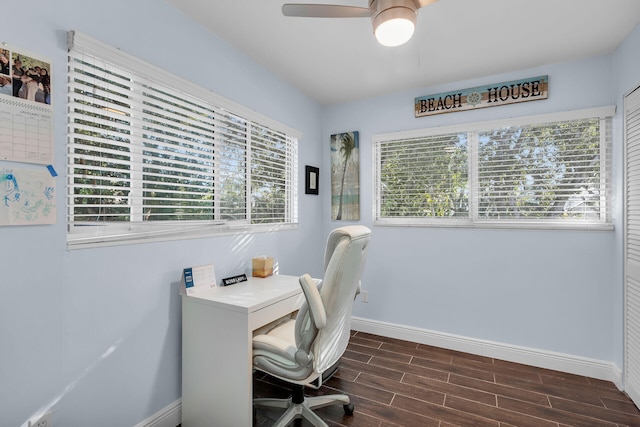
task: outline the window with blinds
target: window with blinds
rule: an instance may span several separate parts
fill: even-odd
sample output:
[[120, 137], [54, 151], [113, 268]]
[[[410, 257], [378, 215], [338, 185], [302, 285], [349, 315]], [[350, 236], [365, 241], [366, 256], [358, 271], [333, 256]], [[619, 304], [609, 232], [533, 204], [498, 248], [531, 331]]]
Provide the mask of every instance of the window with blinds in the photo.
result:
[[614, 112], [613, 108], [599, 109], [491, 123], [466, 125], [463, 129], [432, 129], [374, 136], [376, 169], [375, 176], [376, 187], [375, 218], [377, 224], [399, 225], [494, 226], [610, 227], [609, 210], [609, 183], [610, 117]]
[[244, 228], [255, 229], [291, 225], [297, 223], [297, 137], [294, 132], [250, 112], [233, 105], [201, 88], [84, 36], [71, 32], [68, 65], [68, 239], [70, 246], [157, 239], [181, 238]]

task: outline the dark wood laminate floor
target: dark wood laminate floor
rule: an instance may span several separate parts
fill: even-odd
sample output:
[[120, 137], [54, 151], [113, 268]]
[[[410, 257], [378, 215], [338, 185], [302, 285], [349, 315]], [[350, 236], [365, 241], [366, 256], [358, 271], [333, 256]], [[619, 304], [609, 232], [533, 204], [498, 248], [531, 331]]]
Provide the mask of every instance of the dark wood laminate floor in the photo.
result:
[[[640, 427], [640, 412], [626, 395], [609, 382], [492, 359], [414, 343], [359, 332], [354, 333], [337, 373], [318, 392], [308, 389], [309, 394], [347, 393], [355, 405], [354, 416], [346, 416], [339, 405], [315, 411], [331, 426], [374, 427], [402, 426], [409, 427], [452, 427], [456, 426], [489, 427]], [[288, 392], [282, 383], [258, 373], [254, 381], [255, 396], [287, 397]], [[255, 425], [262, 427], [270, 426], [279, 416], [278, 410], [257, 409]]]

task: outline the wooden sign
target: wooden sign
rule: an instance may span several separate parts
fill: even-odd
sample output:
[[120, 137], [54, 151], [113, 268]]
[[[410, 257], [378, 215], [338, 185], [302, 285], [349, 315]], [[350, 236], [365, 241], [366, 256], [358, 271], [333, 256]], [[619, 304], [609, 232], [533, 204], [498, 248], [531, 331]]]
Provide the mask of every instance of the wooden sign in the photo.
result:
[[548, 75], [482, 86], [415, 98], [415, 118], [438, 114], [504, 105], [544, 99], [548, 99]]

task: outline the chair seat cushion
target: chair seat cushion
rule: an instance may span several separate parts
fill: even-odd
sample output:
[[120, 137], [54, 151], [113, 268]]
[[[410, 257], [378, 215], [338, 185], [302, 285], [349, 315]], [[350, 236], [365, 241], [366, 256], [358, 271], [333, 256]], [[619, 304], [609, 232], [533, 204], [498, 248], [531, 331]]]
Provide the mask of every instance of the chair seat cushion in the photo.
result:
[[296, 346], [294, 333], [295, 327], [295, 320], [291, 320], [275, 327], [266, 334], [256, 335], [253, 339], [253, 356], [262, 355], [277, 359], [282, 363], [296, 364], [295, 359], [295, 354], [297, 350]]
[[318, 376], [313, 372], [313, 367], [312, 363], [307, 363], [303, 366], [296, 360], [295, 355], [298, 350], [296, 346], [295, 335], [295, 318], [276, 327], [266, 334], [256, 335], [253, 339], [253, 365], [260, 370], [289, 381], [299, 382], [300, 381], [307, 382]]
[[269, 331], [267, 335], [280, 338], [289, 342], [295, 346], [295, 327], [296, 319], [294, 318], [278, 325]]

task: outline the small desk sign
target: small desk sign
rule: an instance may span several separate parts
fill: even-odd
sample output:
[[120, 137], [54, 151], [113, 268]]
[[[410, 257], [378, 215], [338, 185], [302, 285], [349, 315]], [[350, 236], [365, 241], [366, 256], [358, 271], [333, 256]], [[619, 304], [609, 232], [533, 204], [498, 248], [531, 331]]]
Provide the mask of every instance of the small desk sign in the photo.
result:
[[181, 280], [181, 294], [191, 295], [200, 291], [211, 288], [216, 286], [214, 266], [212, 264], [201, 266], [184, 268]]
[[226, 286], [235, 284], [240, 282], [244, 282], [247, 281], [247, 277], [244, 273], [240, 275], [234, 276], [222, 279], [222, 286]]

